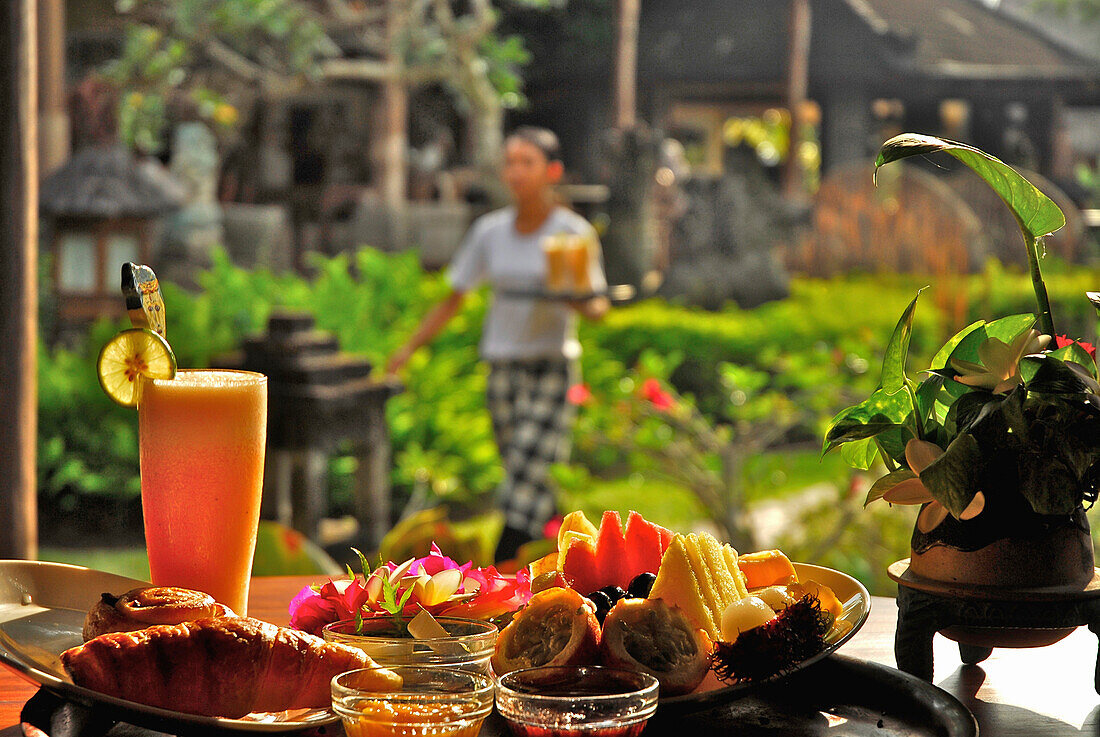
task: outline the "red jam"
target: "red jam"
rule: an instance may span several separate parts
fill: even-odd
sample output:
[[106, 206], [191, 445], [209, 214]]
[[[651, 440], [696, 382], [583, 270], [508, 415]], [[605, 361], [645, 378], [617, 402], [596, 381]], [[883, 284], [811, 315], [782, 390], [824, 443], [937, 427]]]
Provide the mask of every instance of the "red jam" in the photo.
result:
[[636, 737], [641, 734], [645, 726], [645, 722], [638, 722], [631, 725], [595, 728], [583, 727], [566, 729], [562, 728], [548, 728], [508, 721], [513, 733], [518, 737]]

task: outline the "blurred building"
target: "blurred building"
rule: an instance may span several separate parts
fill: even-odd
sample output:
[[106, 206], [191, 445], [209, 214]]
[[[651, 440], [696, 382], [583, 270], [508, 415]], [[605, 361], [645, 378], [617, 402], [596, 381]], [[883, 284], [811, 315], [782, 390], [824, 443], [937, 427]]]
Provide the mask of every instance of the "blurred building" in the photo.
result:
[[[824, 168], [871, 156], [886, 137], [906, 129], [961, 139], [1056, 179], [1064, 176], [1072, 154], [1059, 150], [1067, 122], [1079, 111], [1100, 106], [1100, 60], [1060, 40], [1053, 31], [1021, 19], [1024, 0], [1008, 2], [1014, 13], [989, 0], [813, 0], [808, 61], [809, 121], [817, 119]], [[751, 117], [785, 105], [790, 63], [789, 2], [760, 2], [753, 0], [684, 0], [679, 2], [643, 1], [639, 37], [639, 96], [643, 117], [683, 141], [695, 169], [711, 175], [721, 171], [727, 120]], [[559, 128], [574, 159], [592, 161], [600, 132], [609, 118], [610, 50], [577, 54], [578, 41], [564, 19], [551, 24], [528, 15], [529, 32], [547, 37], [534, 43], [536, 57], [528, 74], [529, 109], [516, 116], [517, 121], [538, 120]], [[1050, 14], [1034, 15], [1036, 22]]]

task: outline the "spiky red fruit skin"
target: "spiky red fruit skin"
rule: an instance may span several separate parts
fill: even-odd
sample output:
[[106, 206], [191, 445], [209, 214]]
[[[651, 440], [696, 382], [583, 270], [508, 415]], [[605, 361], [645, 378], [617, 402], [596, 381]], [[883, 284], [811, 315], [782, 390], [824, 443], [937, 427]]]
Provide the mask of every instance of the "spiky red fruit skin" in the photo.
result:
[[[541, 666], [593, 665], [599, 662], [599, 644], [601, 629], [592, 603], [570, 588], [550, 588], [534, 595], [528, 603], [499, 634], [490, 663], [498, 676], [519, 668]], [[564, 647], [547, 659], [543, 653], [524, 645], [533, 642], [549, 642], [557, 633], [555, 629], [563, 624], [569, 625], [569, 638]], [[565, 612], [568, 616], [563, 619], [556, 615]]]
[[744, 632], [733, 643], [717, 642], [711, 660], [712, 668], [721, 680], [761, 680], [783, 672], [823, 650], [825, 646], [824, 638], [832, 624], [832, 616], [821, 611], [818, 599], [808, 594], [779, 613], [775, 618], [760, 626]]

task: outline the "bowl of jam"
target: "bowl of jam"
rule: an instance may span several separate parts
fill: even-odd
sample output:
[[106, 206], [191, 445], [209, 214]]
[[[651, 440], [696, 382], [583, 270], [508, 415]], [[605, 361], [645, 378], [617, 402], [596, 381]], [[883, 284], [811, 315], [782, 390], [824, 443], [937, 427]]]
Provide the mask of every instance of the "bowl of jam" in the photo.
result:
[[497, 681], [496, 707], [517, 737], [637, 737], [656, 709], [658, 697], [658, 680], [647, 674], [596, 666], [555, 666], [523, 669], [506, 674]]
[[400, 690], [377, 691], [378, 678], [370, 678], [369, 669], [352, 670], [334, 677], [331, 684], [333, 710], [341, 717], [347, 737], [389, 737], [396, 734], [405, 737], [477, 737], [484, 720], [493, 708], [494, 683], [489, 675], [455, 667], [421, 666], [389, 666], [403, 681]]

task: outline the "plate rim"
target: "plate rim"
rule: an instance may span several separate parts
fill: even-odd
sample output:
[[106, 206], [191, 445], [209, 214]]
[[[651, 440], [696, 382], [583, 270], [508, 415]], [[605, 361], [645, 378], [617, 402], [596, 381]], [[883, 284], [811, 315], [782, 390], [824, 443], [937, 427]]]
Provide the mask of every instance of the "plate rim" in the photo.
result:
[[791, 669], [763, 680], [731, 685], [706, 691], [660, 698], [658, 703], [660, 708], [668, 711], [697, 711], [712, 707], [750, 694], [759, 689], [774, 685], [800, 672], [835, 652], [861, 629], [869, 617], [872, 600], [867, 588], [856, 578], [839, 570], [819, 565], [791, 561], [800, 580], [804, 578], [803, 571], [808, 575], [813, 571], [825, 571], [832, 575], [840, 576], [852, 584], [865, 604], [860, 610], [859, 615], [852, 628], [835, 642], [830, 644], [821, 652], [799, 663]]
[[[282, 732], [303, 730], [336, 722], [340, 719], [329, 707], [327, 716], [305, 721], [267, 722], [198, 715], [161, 708], [119, 698], [74, 684], [38, 667], [32, 662], [28, 662], [8, 648], [4, 638], [0, 638], [0, 661], [28, 677], [38, 685], [63, 698], [91, 707], [104, 705], [141, 718], [155, 721], [162, 725], [182, 722], [189, 728], [201, 727], [225, 730], [264, 732]], [[64, 570], [70, 573], [103, 575], [115, 578], [122, 585], [133, 584], [130, 588], [142, 585], [151, 586], [149, 582], [82, 566], [55, 562], [0, 559], [0, 573], [7, 573], [8, 569], [15, 568]], [[61, 607], [50, 607], [34, 604], [43, 609], [77, 611]], [[8, 576], [9, 581], [18, 584], [18, 580]], [[129, 718], [123, 720], [133, 723]]]

